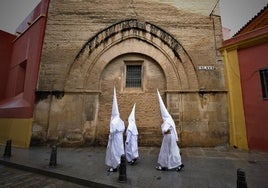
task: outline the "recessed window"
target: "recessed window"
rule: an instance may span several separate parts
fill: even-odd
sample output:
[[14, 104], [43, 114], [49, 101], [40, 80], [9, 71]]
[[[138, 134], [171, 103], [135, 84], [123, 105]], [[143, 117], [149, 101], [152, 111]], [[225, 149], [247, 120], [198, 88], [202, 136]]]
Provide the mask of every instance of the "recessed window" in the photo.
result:
[[129, 88], [134, 88], [141, 87], [141, 83], [142, 79], [141, 80], [142, 74], [142, 66], [140, 65], [126, 65], [126, 87]]
[[263, 97], [264, 99], [268, 99], [268, 69], [264, 69], [260, 70], [260, 76], [262, 88]]
[[16, 88], [16, 94], [18, 94], [24, 91], [25, 82], [26, 70], [27, 65], [27, 61], [26, 60], [24, 61], [18, 65], [17, 69], [17, 73]]

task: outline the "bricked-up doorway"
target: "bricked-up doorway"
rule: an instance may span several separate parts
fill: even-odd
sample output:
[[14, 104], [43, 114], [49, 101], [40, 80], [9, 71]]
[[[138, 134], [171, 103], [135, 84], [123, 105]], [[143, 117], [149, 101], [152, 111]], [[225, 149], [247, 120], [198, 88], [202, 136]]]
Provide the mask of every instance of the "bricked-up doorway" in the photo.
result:
[[[165, 91], [166, 85], [166, 81], [164, 73], [158, 63], [150, 57], [137, 53], [128, 53], [117, 57], [114, 59], [106, 66], [101, 75], [101, 91], [99, 103], [98, 123], [97, 127], [96, 142], [102, 145], [106, 144], [109, 132], [109, 125], [111, 114], [113, 94], [113, 86], [115, 86], [117, 90], [117, 100], [121, 117], [127, 128], [128, 122], [128, 117], [135, 102], [136, 104], [136, 121], [139, 134], [139, 144], [146, 146], [159, 145], [162, 139], [160, 126], [161, 119], [158, 101], [157, 102], [156, 88], [158, 88], [162, 91]], [[130, 65], [134, 66], [135, 65], [141, 68], [141, 84], [139, 85], [130, 86], [126, 85], [127, 69]]]
[[[115, 86], [117, 90], [117, 98], [121, 117], [127, 126], [127, 118], [135, 102], [136, 104], [136, 119], [139, 131], [139, 144], [145, 146], [160, 146], [162, 137], [160, 127], [162, 122], [159, 109], [159, 105], [157, 100], [156, 89], [159, 89], [169, 111], [176, 115], [177, 130], [179, 129], [181, 100], [181, 95], [178, 93], [185, 90], [197, 90], [198, 84], [196, 73], [192, 61], [180, 43], [165, 31], [156, 26], [146, 22], [140, 22], [136, 20], [126, 20], [110, 26], [97, 34], [84, 45], [76, 57], [71, 67], [66, 80], [65, 91], [71, 95], [79, 95], [83, 97], [85, 113], [81, 121], [84, 128], [84, 137], [86, 134], [88, 140], [92, 140], [95, 144], [106, 145], [109, 132], [109, 125], [111, 114], [113, 94], [113, 87]], [[138, 65], [141, 70], [140, 74], [141, 78], [140, 87], [131, 88], [126, 86], [126, 70], [128, 65]]]

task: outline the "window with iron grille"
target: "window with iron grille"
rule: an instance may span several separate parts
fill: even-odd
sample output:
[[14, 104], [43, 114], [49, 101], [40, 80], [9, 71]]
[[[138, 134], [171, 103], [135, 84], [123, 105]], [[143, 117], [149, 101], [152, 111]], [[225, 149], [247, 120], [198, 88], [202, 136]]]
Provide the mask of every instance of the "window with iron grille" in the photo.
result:
[[142, 70], [142, 66], [140, 65], [126, 65], [126, 87], [129, 88], [134, 88], [141, 87], [141, 82]]
[[263, 97], [264, 99], [268, 99], [268, 69], [262, 69], [261, 71], [260, 69], [260, 74], [262, 89]]

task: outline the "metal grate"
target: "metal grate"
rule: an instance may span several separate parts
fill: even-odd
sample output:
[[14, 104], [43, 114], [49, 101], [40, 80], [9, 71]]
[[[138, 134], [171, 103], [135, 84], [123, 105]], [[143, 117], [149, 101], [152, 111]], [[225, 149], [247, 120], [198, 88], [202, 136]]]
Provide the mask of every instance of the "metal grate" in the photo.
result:
[[141, 65], [127, 65], [126, 70], [126, 87], [130, 88], [131, 87], [141, 87], [141, 69], [142, 69]]

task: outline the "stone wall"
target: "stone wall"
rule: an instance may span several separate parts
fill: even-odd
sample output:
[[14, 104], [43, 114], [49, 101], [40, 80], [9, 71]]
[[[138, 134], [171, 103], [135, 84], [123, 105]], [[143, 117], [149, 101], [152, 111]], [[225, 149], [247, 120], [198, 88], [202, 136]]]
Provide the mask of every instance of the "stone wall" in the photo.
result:
[[[181, 146], [211, 146], [224, 144], [228, 143], [228, 128], [227, 105], [223, 67], [220, 54], [217, 50], [221, 43], [221, 27], [218, 6], [214, 0], [198, 1], [176, 1], [172, 2], [162, 1], [121, 1], [51, 0], [49, 12], [40, 70], [32, 140], [41, 142], [54, 141], [63, 145], [106, 144], [109, 132], [109, 123], [111, 114], [113, 93], [113, 87], [116, 87], [121, 116], [127, 127], [127, 119], [134, 103], [136, 103], [136, 120], [139, 132], [139, 144], [146, 146], [152, 145], [156, 146], [161, 144], [161, 119], [156, 92], [157, 87], [160, 91], [167, 107], [176, 122]], [[125, 77], [125, 65], [127, 61], [138, 61], [142, 63], [143, 70], [142, 79], [142, 87], [138, 89], [126, 88], [124, 83]]]

